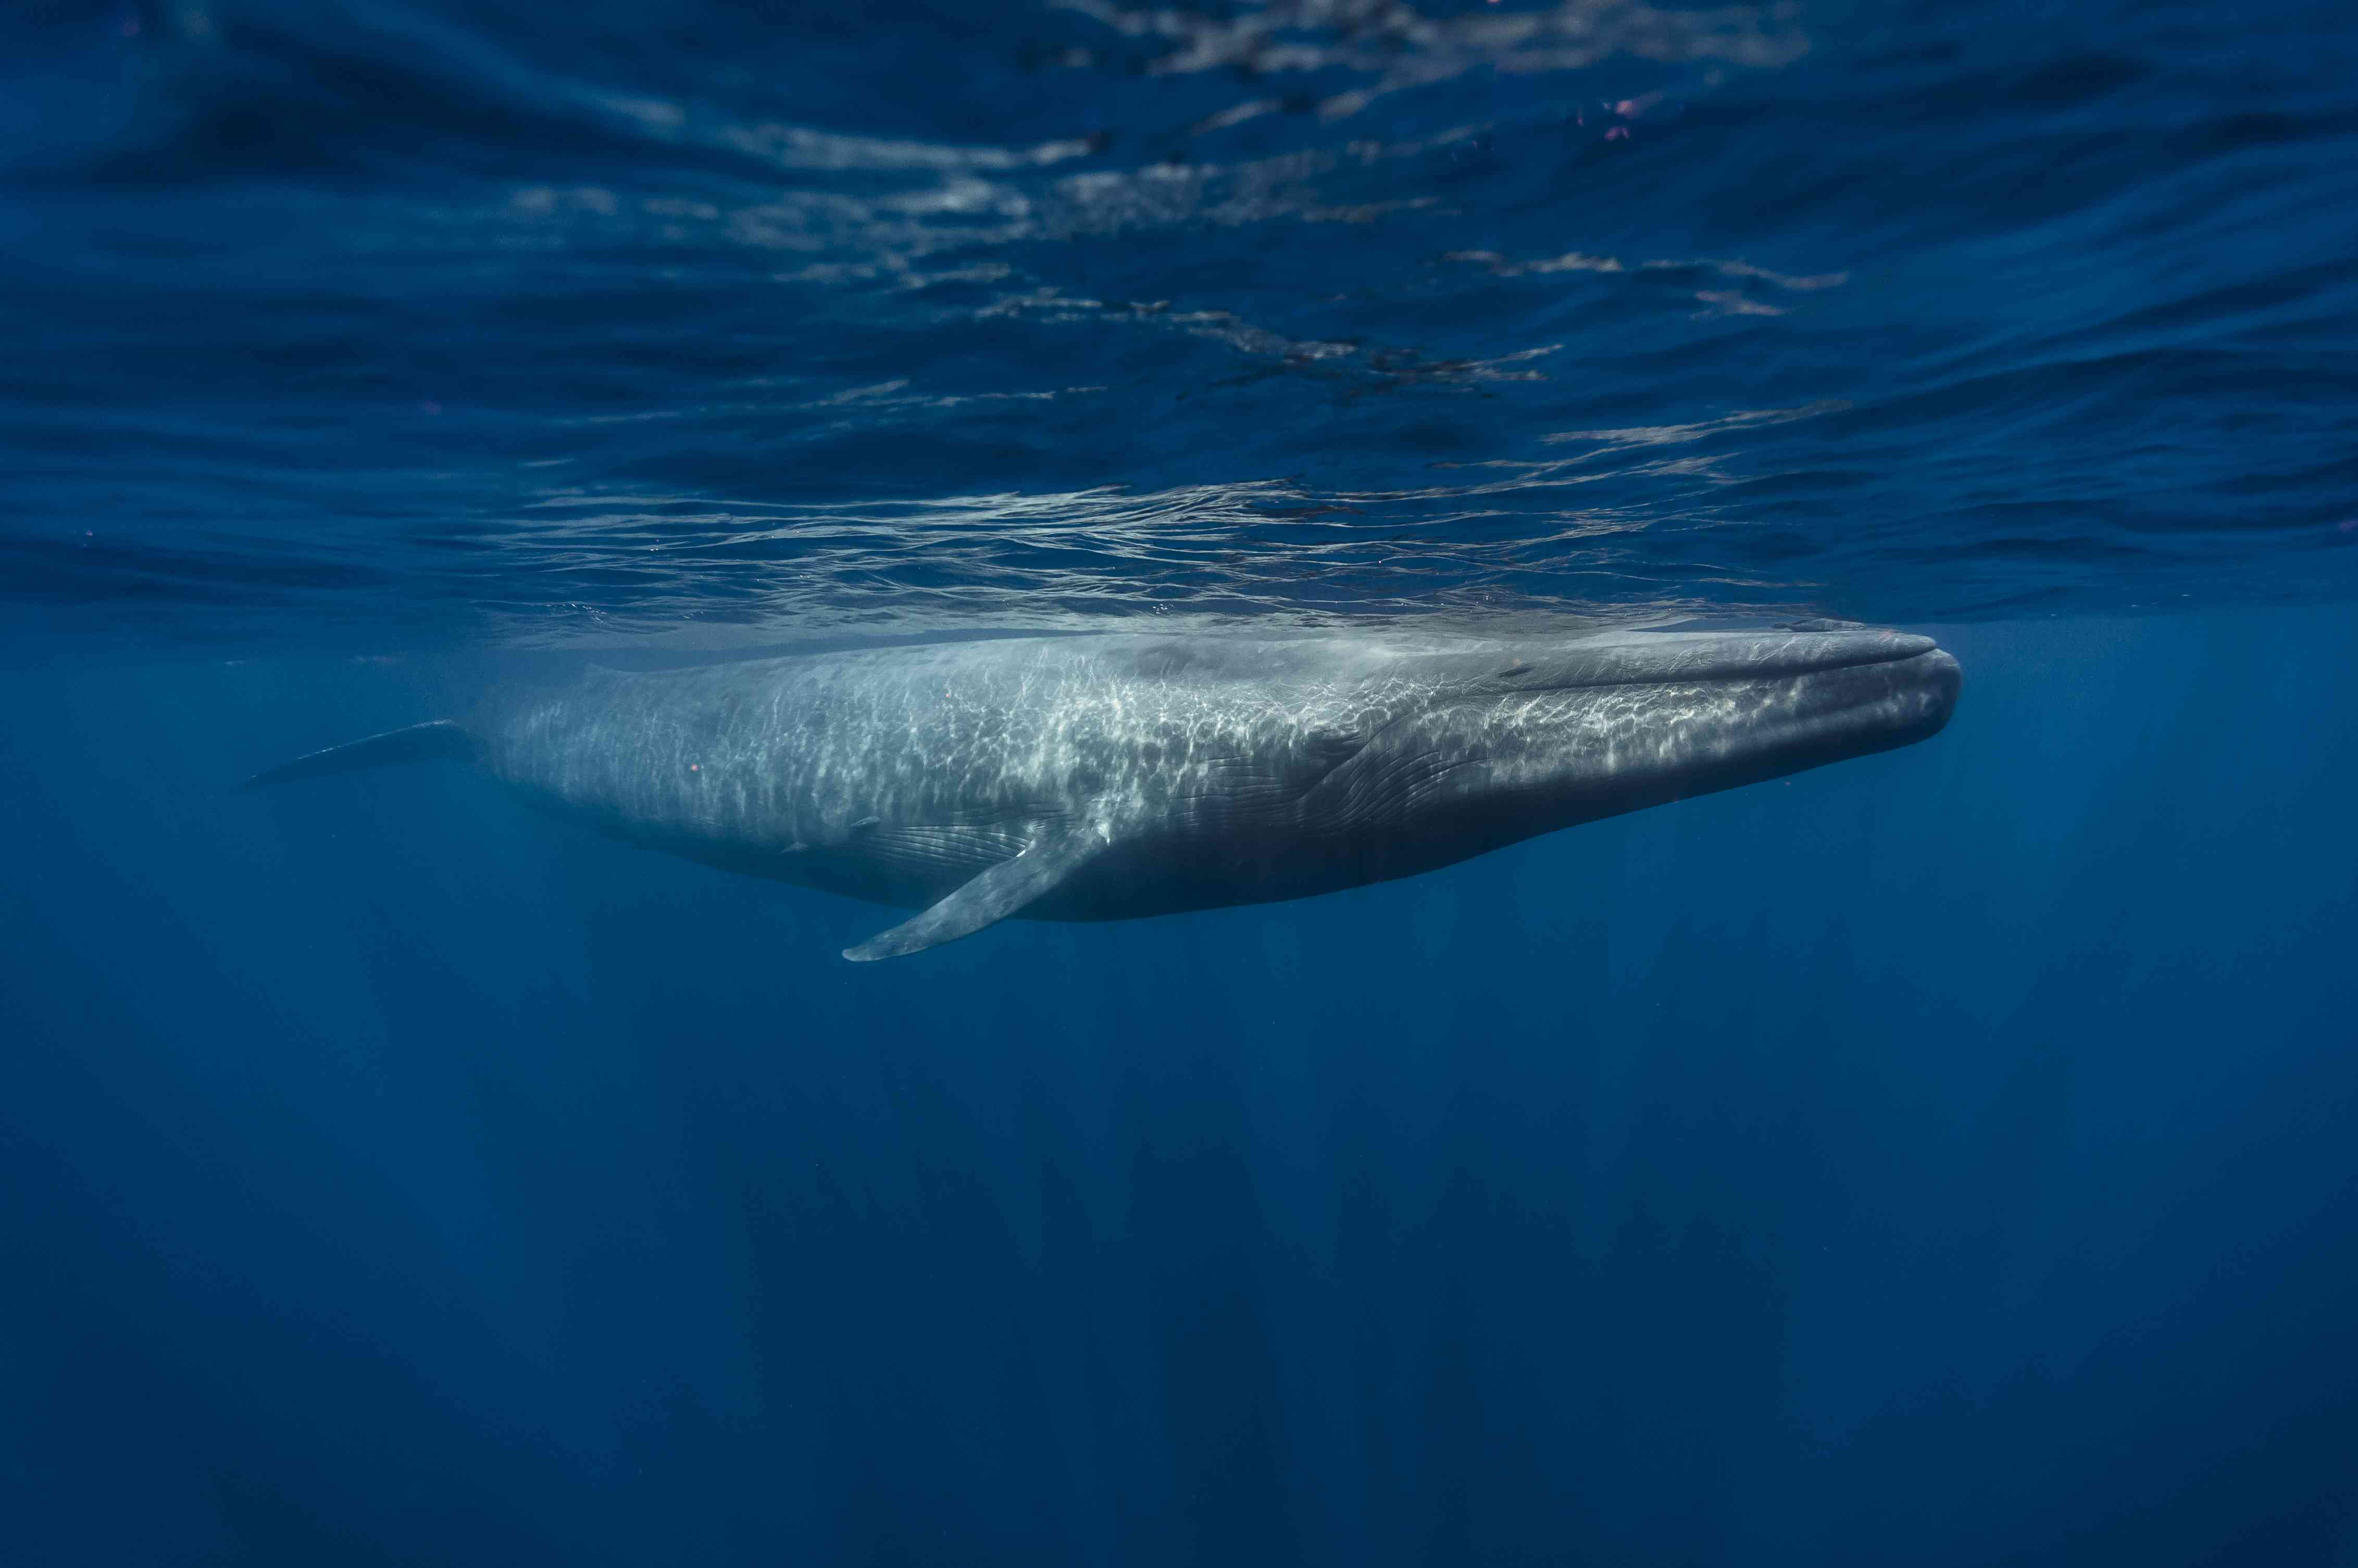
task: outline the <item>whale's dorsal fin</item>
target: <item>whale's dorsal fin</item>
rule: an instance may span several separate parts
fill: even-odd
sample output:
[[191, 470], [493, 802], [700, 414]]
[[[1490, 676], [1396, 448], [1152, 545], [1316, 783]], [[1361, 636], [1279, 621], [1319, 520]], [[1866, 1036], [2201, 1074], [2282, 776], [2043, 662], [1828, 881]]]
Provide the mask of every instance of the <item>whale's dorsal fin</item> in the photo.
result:
[[916, 952], [964, 937], [1014, 914], [1063, 882], [1109, 848], [1110, 832], [1102, 823], [1085, 820], [1045, 829], [1017, 855], [985, 871], [914, 918], [844, 952], [845, 958], [862, 963]]

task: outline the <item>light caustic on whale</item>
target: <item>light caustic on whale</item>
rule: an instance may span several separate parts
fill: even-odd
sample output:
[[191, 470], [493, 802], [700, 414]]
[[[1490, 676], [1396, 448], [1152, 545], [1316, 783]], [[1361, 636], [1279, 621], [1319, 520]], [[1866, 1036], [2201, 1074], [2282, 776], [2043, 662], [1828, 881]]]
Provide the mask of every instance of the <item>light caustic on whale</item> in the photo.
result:
[[1760, 632], [1451, 639], [1401, 633], [1251, 638], [1099, 635], [962, 643], [768, 659], [661, 673], [594, 672], [569, 688], [495, 696], [465, 721], [438, 720], [319, 752], [254, 776], [249, 788], [438, 756], [478, 762], [535, 803], [594, 823], [611, 834], [720, 867], [922, 912], [844, 954], [858, 961], [916, 953], [1011, 917], [1108, 920], [1296, 898], [1417, 874], [1573, 825], [1914, 742], [1944, 726], [1961, 687], [1959, 665], [1929, 638], [1882, 630], [1804, 627]]

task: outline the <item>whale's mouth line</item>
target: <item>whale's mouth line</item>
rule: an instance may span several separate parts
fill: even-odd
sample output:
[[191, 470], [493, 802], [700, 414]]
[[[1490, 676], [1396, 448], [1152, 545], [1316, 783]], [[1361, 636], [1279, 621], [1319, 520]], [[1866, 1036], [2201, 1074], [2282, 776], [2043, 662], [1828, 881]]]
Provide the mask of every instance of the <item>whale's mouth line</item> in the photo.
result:
[[[1624, 670], [1514, 685], [1511, 690], [1530, 693], [1672, 686], [1709, 687], [1799, 679], [1928, 659], [1936, 666], [1943, 652], [1931, 639], [1910, 635], [1830, 658], [1762, 663], [1752, 666], [1693, 669]], [[1509, 681], [1522, 672], [1510, 668], [1500, 673]]]

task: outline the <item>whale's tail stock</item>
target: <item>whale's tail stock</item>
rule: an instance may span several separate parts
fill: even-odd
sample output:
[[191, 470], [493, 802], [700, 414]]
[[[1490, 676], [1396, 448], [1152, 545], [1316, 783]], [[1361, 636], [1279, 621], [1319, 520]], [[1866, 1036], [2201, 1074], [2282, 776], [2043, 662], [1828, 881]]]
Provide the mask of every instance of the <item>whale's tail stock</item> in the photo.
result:
[[481, 741], [456, 721], [441, 719], [411, 726], [316, 752], [252, 775], [242, 783], [241, 789], [251, 789], [391, 765], [444, 759], [472, 761], [481, 753]]

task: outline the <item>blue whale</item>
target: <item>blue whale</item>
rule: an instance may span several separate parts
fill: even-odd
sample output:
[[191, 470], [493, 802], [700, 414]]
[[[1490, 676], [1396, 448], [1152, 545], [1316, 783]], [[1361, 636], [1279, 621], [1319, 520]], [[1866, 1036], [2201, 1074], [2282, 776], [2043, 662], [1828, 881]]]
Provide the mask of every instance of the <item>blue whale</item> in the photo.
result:
[[1303, 897], [1422, 873], [1575, 824], [1910, 743], [1943, 728], [1962, 685], [1958, 663], [1923, 635], [1850, 629], [1477, 638], [1391, 633], [1262, 637], [1102, 635], [969, 642], [767, 659], [659, 673], [593, 672], [568, 688], [496, 695], [463, 721], [438, 720], [313, 753], [246, 780], [249, 788], [438, 756], [475, 762], [536, 803], [628, 839], [728, 869], [921, 912], [844, 955], [867, 961], [937, 946], [1009, 917], [1109, 920]]

